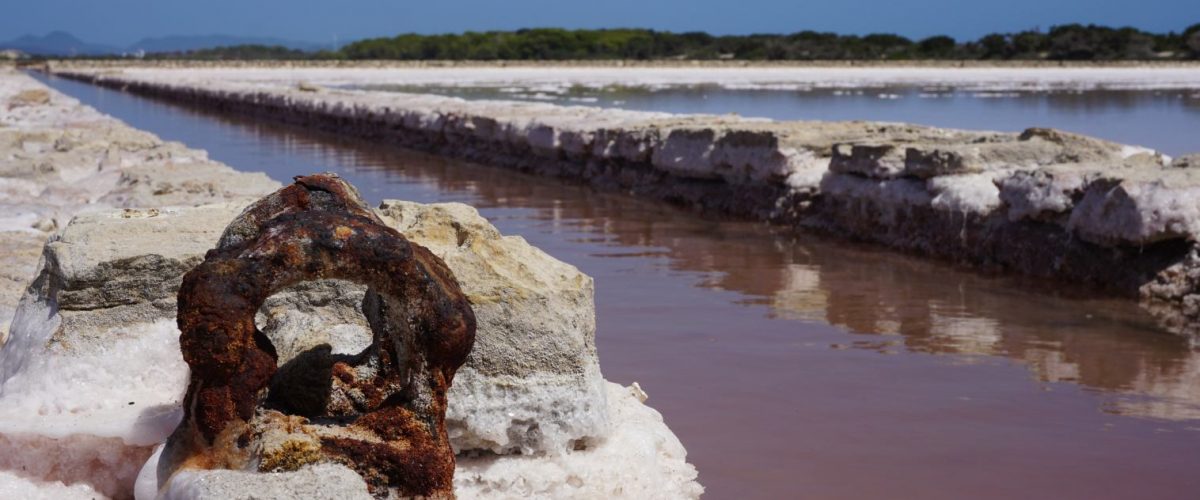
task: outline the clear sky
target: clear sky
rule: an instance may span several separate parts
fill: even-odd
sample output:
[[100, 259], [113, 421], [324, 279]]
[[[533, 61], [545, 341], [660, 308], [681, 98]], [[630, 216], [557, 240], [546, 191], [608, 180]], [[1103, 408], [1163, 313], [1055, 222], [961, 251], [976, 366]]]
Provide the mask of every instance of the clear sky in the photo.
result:
[[548, 26], [574, 28], [639, 27], [676, 31], [700, 30], [721, 34], [741, 34], [757, 32], [784, 33], [808, 29], [853, 34], [887, 31], [915, 38], [944, 33], [960, 39], [973, 39], [986, 32], [1013, 31], [1073, 22], [1135, 27], [1155, 31], [1178, 31], [1200, 20], [1200, 0], [749, 0], [245, 0], [6, 0], [0, 20], [0, 40], [63, 29], [89, 42], [126, 45], [147, 36], [220, 34], [276, 37], [303, 41], [330, 42], [336, 35], [341, 41], [406, 32], [433, 33]]

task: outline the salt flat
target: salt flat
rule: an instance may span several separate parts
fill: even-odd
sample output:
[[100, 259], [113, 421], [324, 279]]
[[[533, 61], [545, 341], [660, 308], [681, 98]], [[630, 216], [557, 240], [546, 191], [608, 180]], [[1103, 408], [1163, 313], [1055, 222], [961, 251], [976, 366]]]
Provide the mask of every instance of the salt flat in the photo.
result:
[[[1023, 91], [1107, 89], [1135, 90], [1200, 89], [1200, 66], [1142, 67], [847, 67], [458, 67], [332, 67], [220, 68], [193, 67], [187, 70], [193, 77], [229, 79], [257, 82], [292, 82], [307, 81], [325, 85], [355, 85], [392, 84], [470, 87], [513, 87], [555, 90], [573, 87], [597, 88], [618, 86], [655, 88], [707, 85], [741, 89], [790, 90], [825, 88], [908, 86], [961, 89], [975, 91]], [[124, 72], [136, 78], [141, 71], [154, 72], [149, 68], [127, 68]]]

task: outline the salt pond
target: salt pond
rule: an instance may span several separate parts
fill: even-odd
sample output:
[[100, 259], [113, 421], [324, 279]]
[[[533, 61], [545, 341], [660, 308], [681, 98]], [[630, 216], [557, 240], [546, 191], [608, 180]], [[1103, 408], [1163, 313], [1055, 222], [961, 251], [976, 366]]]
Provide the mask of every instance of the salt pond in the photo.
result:
[[333, 169], [360, 187], [371, 202], [386, 198], [470, 202], [507, 234], [519, 234], [560, 259], [575, 264], [596, 279], [599, 348], [606, 377], [624, 383], [639, 381], [687, 447], [712, 498], [869, 498], [873, 497], [974, 498], [1187, 498], [1200, 488], [1194, 469], [1200, 462], [1200, 354], [1181, 339], [1162, 334], [1132, 303], [1075, 297], [854, 245], [778, 234], [758, 224], [704, 218], [657, 204], [496, 169], [177, 107], [71, 82], [51, 80], [57, 88], [135, 126], [210, 152], [213, 158], [244, 170], [263, 171], [282, 181], [298, 174]]

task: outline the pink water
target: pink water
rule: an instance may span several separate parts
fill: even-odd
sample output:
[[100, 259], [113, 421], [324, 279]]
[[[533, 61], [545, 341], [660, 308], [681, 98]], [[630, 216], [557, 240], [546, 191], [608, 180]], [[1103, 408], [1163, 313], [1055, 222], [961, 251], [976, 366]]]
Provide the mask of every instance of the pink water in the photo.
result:
[[471, 203], [507, 234], [516, 234], [595, 277], [601, 365], [607, 378], [622, 383], [639, 382], [687, 448], [710, 498], [1043, 498], [1047, 499], [1200, 498], [1200, 352], [1159, 330], [1130, 303], [1081, 297], [1080, 291], [1041, 287], [812, 236], [788, 235], [759, 224], [704, 218], [651, 202], [454, 161], [181, 108], [56, 79], [53, 85], [133, 125], [210, 152], [212, 157], [244, 170], [261, 170], [284, 182], [296, 174], [333, 170], [355, 183], [372, 202], [387, 198]]

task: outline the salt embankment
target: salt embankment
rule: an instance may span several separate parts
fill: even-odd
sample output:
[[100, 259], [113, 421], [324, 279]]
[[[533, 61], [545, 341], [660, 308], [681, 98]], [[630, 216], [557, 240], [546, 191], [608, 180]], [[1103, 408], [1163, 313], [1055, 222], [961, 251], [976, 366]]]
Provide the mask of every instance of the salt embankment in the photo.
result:
[[[280, 186], [262, 174], [239, 173], [199, 152], [129, 127], [14, 71], [0, 72], [0, 205], [4, 206], [0, 247], [12, 278], [4, 281], [4, 305], [15, 317], [0, 353], [0, 498], [154, 498], [157, 488], [155, 451], [179, 421], [188, 372], [180, 353], [174, 298], [184, 273], [202, 260], [226, 226], [249, 203]], [[607, 382], [601, 377], [594, 341], [594, 309], [591, 278], [517, 238], [502, 235], [471, 208], [460, 204], [425, 205], [389, 200], [376, 209], [385, 222], [440, 255], [457, 276], [480, 321], [476, 347], [451, 389], [447, 421], [452, 445], [459, 454], [454, 488], [460, 497], [561, 497], [694, 498], [702, 492], [684, 449], [656, 412], [643, 404], [645, 393]], [[338, 352], [359, 346], [370, 335], [358, 306], [366, 290], [345, 282], [319, 280], [271, 297], [256, 320], [285, 360], [323, 343]], [[161, 493], [170, 498], [224, 498], [232, 491], [276, 498], [328, 493], [332, 497], [366, 497], [365, 484], [345, 467], [325, 464], [262, 476], [255, 471], [186, 472], [165, 483]]]
[[[780, 122], [727, 115], [681, 115], [536, 103], [462, 99], [425, 94], [372, 92], [328, 87], [348, 80], [383, 82], [393, 69], [148, 68], [102, 69], [66, 66], [53, 68], [60, 75], [152, 96], [405, 146], [627, 192], [700, 209], [829, 233], [987, 269], [1050, 279], [1096, 292], [1137, 299], [1160, 318], [1165, 329], [1195, 338], [1200, 330], [1200, 174], [1195, 156], [1172, 159], [1149, 149], [1113, 143], [1056, 130], [1033, 128], [1017, 133], [966, 131], [896, 123], [852, 122]], [[1182, 80], [1196, 83], [1195, 68], [1183, 68]]]
[[[739, 89], [788, 90], [867, 88], [909, 86], [938, 90], [953, 89], [983, 92], [1108, 90], [1200, 90], [1200, 65], [1192, 62], [982, 61], [570, 61], [160, 61], [98, 60], [88, 61], [51, 62], [52, 67], [96, 70], [138, 68], [182, 69], [201, 71], [212, 77], [232, 76], [244, 81], [276, 82], [282, 79], [319, 82], [325, 85], [393, 85], [488, 88], [523, 88], [552, 92], [578, 87], [587, 88], [623, 87], [650, 88], [705, 86]], [[286, 71], [256, 71], [265, 69]]]

